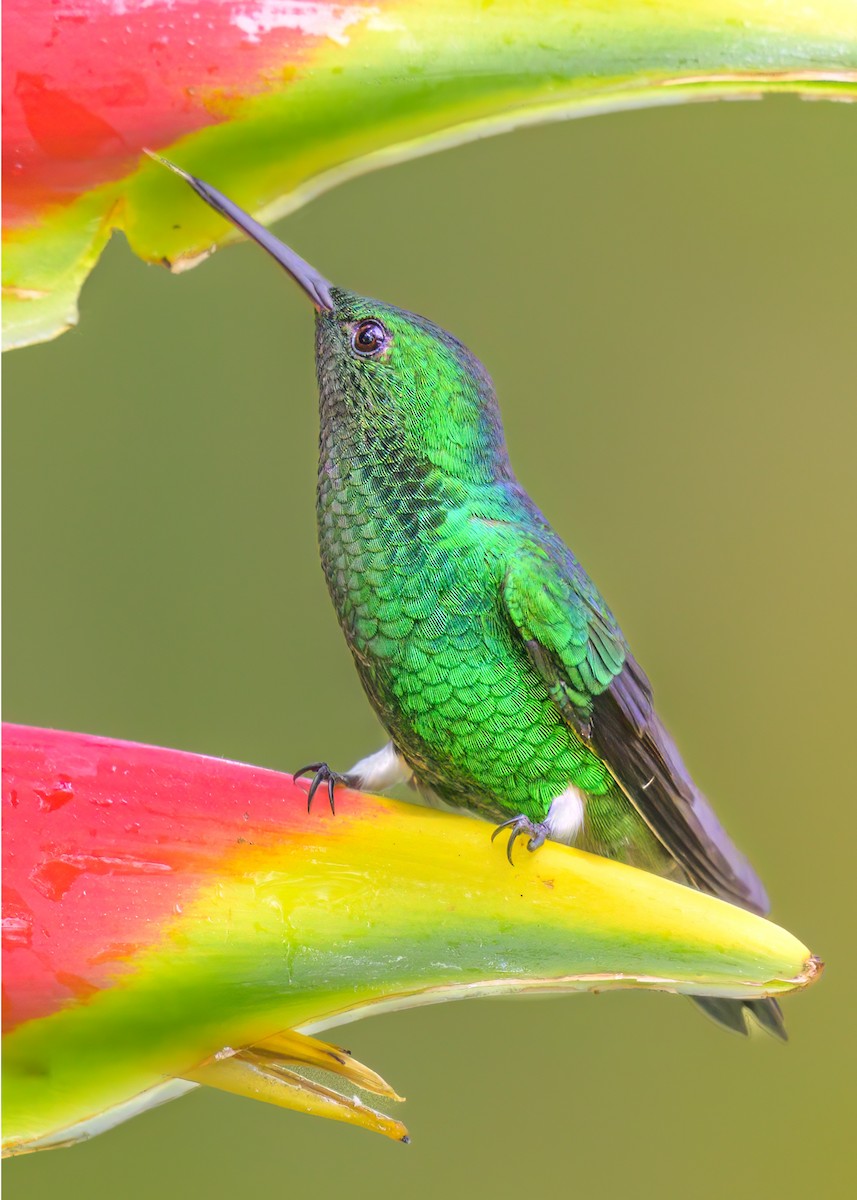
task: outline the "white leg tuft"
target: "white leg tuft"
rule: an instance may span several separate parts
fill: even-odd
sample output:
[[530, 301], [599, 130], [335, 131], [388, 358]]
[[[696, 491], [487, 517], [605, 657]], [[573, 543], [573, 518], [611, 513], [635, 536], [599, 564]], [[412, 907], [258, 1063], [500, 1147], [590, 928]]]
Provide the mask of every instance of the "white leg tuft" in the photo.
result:
[[349, 780], [354, 779], [356, 785], [360, 790], [373, 791], [382, 791], [410, 780], [412, 772], [409, 766], [396, 750], [391, 741], [380, 750], [360, 760], [347, 773]]
[[550, 840], [570, 845], [574, 844], [582, 828], [585, 814], [585, 802], [582, 794], [576, 787], [570, 786], [552, 801], [545, 822]]

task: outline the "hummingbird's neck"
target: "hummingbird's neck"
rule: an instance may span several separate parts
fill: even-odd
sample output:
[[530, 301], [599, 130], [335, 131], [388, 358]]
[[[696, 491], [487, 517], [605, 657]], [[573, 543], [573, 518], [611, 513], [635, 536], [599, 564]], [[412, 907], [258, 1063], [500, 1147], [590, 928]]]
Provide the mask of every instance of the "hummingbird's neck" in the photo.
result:
[[492, 395], [474, 407], [467, 420], [455, 421], [453, 417], [421, 423], [417, 428], [406, 428], [379, 403], [355, 405], [338, 389], [320, 383], [320, 467], [334, 466], [343, 477], [357, 470], [362, 477], [377, 477], [407, 489], [424, 488], [428, 479], [433, 481], [433, 489], [448, 490], [459, 494], [471, 487], [480, 490], [487, 486], [514, 481], [498, 407]]
[[505, 451], [500, 461], [492, 455], [464, 458], [451, 446], [449, 453], [432, 453], [410, 445], [392, 432], [381, 432], [372, 426], [356, 428], [349, 423], [339, 424], [323, 422], [320, 431], [319, 484], [321, 490], [331, 485], [337, 490], [361, 496], [366, 516], [384, 523], [403, 524], [403, 532], [416, 533], [415, 518], [419, 515], [421, 526], [428, 530], [438, 523], [430, 514], [442, 515], [452, 509], [466, 507], [472, 502], [478, 509], [480, 496], [494, 490], [501, 481], [512, 478]]

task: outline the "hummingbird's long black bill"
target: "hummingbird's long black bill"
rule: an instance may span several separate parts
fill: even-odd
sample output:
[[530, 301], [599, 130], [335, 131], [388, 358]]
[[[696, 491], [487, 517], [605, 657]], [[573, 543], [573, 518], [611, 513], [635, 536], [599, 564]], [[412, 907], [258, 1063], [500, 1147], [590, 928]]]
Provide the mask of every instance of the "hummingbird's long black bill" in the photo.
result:
[[173, 163], [150, 150], [145, 150], [149, 156], [183, 178], [198, 195], [211, 207], [261, 246], [285, 269], [304, 291], [318, 310], [333, 311], [334, 305], [330, 290], [331, 283], [295, 252], [211, 185], [191, 175]]

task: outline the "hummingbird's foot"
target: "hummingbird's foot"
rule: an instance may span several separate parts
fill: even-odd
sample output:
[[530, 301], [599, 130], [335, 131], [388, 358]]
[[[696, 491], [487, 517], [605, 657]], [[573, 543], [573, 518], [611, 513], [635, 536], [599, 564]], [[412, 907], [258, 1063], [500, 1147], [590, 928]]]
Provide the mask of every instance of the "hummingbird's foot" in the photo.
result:
[[532, 822], [529, 818], [522, 814], [504, 822], [495, 828], [491, 836], [492, 843], [502, 830], [510, 829], [510, 834], [507, 846], [507, 858], [513, 866], [512, 851], [517, 838], [524, 835], [528, 836], [527, 848], [531, 853], [540, 848], [544, 843], [548, 834], [548, 829], [545, 824]]
[[308, 765], [293, 774], [293, 779], [296, 780], [313, 772], [314, 776], [307, 797], [307, 812], [310, 812], [313, 800], [317, 791], [322, 785], [326, 786], [331, 811], [335, 816], [334, 789], [337, 784], [352, 786], [352, 780], [350, 776], [341, 774], [332, 770], [326, 762], [316, 762]]

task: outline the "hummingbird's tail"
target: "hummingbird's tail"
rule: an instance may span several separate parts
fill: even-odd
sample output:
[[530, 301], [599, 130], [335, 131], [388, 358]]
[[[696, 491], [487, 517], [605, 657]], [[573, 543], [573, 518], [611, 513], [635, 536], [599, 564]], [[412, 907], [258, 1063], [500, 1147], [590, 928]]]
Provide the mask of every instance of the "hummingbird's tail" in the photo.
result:
[[788, 1037], [781, 1008], [774, 998], [746, 1000], [699, 996], [692, 998], [699, 1008], [722, 1027], [746, 1036], [752, 1019], [767, 1032], [787, 1042]]
[[[629, 654], [622, 671], [594, 704], [593, 725], [595, 744], [628, 798], [679, 866], [686, 881], [701, 890], [763, 916], [770, 906], [764, 887], [745, 857], [738, 851], [688, 771], [673, 740], [653, 709], [650, 683], [637, 662]], [[697, 1005], [722, 1027], [746, 1035], [752, 1019], [773, 1036], [787, 1040], [782, 1012], [774, 999], [742, 1000], [717, 997], [693, 997]]]

